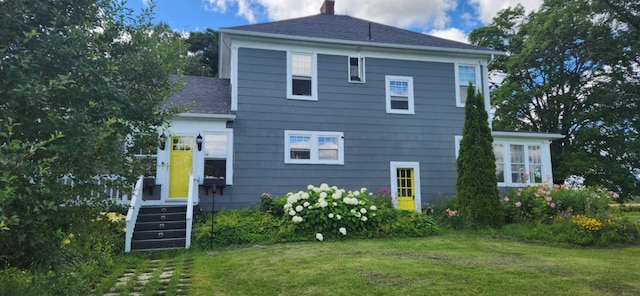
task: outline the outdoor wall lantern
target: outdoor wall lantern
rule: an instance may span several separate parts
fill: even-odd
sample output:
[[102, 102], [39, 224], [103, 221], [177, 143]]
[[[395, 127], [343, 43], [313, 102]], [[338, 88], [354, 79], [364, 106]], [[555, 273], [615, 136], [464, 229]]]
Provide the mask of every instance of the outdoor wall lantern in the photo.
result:
[[159, 136], [160, 144], [160, 150], [164, 150], [165, 149], [166, 141], [166, 137], [164, 133], [163, 133]]
[[202, 149], [203, 138], [200, 133], [199, 133], [197, 137], [196, 138], [196, 142], [198, 150], [199, 151], [203, 150]]

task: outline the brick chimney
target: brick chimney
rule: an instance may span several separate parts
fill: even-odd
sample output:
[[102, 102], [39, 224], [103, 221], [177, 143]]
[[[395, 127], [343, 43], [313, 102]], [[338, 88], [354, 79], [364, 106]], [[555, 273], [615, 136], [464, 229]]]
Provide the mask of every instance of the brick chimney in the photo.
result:
[[321, 14], [327, 14], [334, 15], [334, 8], [335, 0], [324, 0], [324, 1], [320, 9]]

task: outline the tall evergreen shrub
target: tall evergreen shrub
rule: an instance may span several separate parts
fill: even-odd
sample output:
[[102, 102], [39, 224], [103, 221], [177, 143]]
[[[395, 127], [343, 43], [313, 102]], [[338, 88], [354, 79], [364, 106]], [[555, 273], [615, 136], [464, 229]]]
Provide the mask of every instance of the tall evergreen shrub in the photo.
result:
[[484, 105], [483, 95], [475, 90], [472, 84], [470, 84], [465, 107], [465, 121], [463, 129], [463, 137], [460, 144], [457, 166], [458, 178], [456, 184], [457, 195], [455, 201], [455, 205], [461, 218], [469, 225], [480, 228], [489, 227], [501, 227], [504, 223], [504, 215], [499, 200], [499, 191], [497, 185], [495, 158], [493, 150], [493, 139], [488, 122], [488, 115]]

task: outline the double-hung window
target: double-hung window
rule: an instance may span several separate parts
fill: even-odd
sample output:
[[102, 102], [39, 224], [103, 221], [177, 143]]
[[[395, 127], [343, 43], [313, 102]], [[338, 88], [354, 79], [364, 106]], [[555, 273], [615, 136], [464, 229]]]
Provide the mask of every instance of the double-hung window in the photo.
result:
[[287, 98], [291, 99], [310, 100], [317, 100], [317, 94], [316, 59], [316, 55], [312, 53], [296, 52], [288, 52], [288, 64]]
[[228, 169], [230, 145], [230, 138], [228, 133], [205, 133], [203, 138], [204, 146], [203, 144], [204, 160], [204, 177], [211, 179], [226, 179], [230, 175], [228, 172], [230, 168]]
[[477, 82], [477, 67], [474, 65], [457, 65], [457, 98], [456, 105], [460, 107], [464, 106], [469, 92], [469, 83], [472, 83], [476, 90], [480, 87]]
[[344, 164], [344, 147], [343, 132], [301, 131], [285, 130], [284, 134], [285, 140], [285, 156], [284, 154], [285, 163], [296, 164]]
[[365, 78], [364, 73], [365, 75], [364, 66], [364, 57], [349, 57], [349, 82], [363, 83], [365, 82]]
[[413, 79], [412, 77], [398, 76], [385, 76], [386, 90], [386, 113], [409, 114], [414, 114], [414, 102]]
[[496, 159], [496, 171], [499, 183], [524, 184], [539, 184], [543, 182], [542, 146], [537, 144], [494, 143], [494, 152]]

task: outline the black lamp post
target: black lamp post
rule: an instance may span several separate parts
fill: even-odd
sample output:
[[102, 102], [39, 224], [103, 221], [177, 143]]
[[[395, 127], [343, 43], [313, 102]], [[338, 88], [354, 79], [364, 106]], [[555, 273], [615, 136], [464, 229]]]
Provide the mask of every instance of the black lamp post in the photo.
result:
[[198, 133], [198, 136], [196, 138], [196, 142], [198, 150], [199, 151], [201, 151], [202, 150], [203, 138], [200, 133], [199, 135]]

